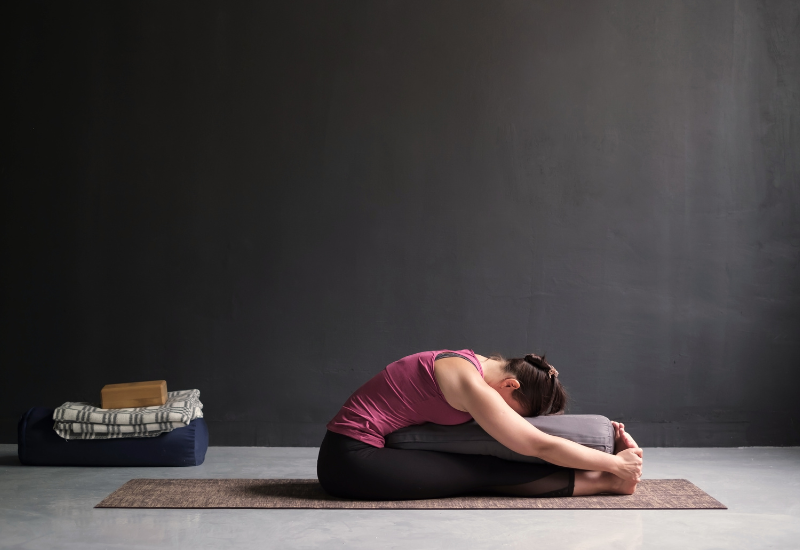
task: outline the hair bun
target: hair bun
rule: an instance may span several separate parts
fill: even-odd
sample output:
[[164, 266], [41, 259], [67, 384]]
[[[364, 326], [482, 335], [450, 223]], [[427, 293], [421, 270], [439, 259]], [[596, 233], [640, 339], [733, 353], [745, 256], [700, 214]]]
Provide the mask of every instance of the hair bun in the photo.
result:
[[546, 371], [549, 378], [558, 377], [558, 371], [550, 364], [546, 361], [545, 356], [540, 356], [533, 354], [525, 354], [525, 360], [533, 366]]

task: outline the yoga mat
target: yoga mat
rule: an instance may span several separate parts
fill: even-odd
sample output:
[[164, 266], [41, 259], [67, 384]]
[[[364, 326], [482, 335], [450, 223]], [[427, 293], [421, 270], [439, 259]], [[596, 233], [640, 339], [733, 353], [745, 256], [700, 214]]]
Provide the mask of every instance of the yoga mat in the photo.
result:
[[690, 482], [682, 479], [641, 480], [634, 495], [602, 495], [582, 497], [526, 498], [503, 496], [464, 496], [419, 500], [377, 501], [363, 501], [340, 499], [326, 494], [316, 479], [136, 479], [129, 481], [98, 504], [95, 508], [293, 508], [348, 509], [726, 509], [726, 507]]

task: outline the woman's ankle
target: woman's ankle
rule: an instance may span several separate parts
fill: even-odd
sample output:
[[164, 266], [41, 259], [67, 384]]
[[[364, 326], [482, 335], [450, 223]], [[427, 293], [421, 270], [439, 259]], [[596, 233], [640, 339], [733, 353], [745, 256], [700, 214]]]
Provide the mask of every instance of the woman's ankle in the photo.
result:
[[634, 494], [638, 482], [632, 481], [627, 482], [615, 475], [605, 472], [576, 470], [573, 496], [586, 496], [607, 493], [627, 495]]
[[626, 481], [608, 472], [576, 470], [573, 496], [586, 496], [607, 493], [627, 495], [633, 494], [636, 488], [637, 482], [633, 481]]
[[575, 470], [575, 480], [573, 496], [587, 496], [612, 491], [615, 476], [607, 472]]

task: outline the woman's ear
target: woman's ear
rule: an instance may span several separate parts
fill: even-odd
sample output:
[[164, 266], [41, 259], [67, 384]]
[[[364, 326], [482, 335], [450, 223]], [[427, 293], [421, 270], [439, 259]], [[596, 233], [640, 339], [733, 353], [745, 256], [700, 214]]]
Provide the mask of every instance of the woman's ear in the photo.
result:
[[507, 378], [503, 381], [502, 386], [505, 387], [510, 387], [514, 389], [514, 390], [519, 389], [521, 385], [520, 385], [519, 381], [515, 378]]

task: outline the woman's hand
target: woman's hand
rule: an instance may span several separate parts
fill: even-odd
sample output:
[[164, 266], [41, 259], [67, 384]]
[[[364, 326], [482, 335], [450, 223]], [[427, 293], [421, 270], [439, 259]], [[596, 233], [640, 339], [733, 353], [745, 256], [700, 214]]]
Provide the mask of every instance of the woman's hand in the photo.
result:
[[638, 448], [631, 448], [620, 451], [616, 456], [617, 462], [617, 466], [616, 471], [611, 472], [626, 481], [633, 481], [638, 482], [642, 476], [643, 453], [642, 449]]

